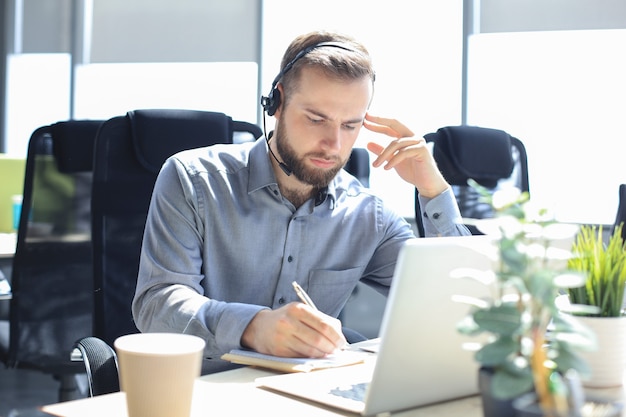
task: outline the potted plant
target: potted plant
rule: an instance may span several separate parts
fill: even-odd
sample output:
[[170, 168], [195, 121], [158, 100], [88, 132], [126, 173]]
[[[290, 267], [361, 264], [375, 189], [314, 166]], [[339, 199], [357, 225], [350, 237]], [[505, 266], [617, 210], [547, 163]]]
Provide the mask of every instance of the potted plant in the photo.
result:
[[587, 278], [582, 286], [568, 289], [569, 302], [577, 306], [583, 305], [592, 307], [585, 310], [579, 308], [569, 309], [586, 326], [593, 330], [598, 340], [598, 349], [591, 352], [585, 352], [583, 356], [590, 366], [591, 376], [583, 382], [587, 387], [608, 387], [622, 385], [626, 363], [626, 316], [624, 310], [624, 294], [626, 286], [626, 246], [621, 236], [623, 224], [618, 224], [606, 243], [602, 226], [582, 226], [572, 248], [573, 256], [568, 262], [570, 269], [583, 273]]
[[[478, 228], [486, 234], [493, 235], [495, 266], [492, 279], [488, 284], [494, 287], [494, 296], [489, 300], [475, 300], [467, 318], [459, 323], [458, 331], [470, 335], [486, 333], [491, 337], [475, 354], [475, 359], [491, 373], [490, 388], [482, 388], [484, 406], [492, 395], [497, 400], [513, 399], [533, 391], [544, 415], [565, 416], [573, 402], [571, 397], [577, 390], [567, 381], [573, 370], [584, 375], [588, 369], [578, 355], [578, 350], [592, 345], [590, 335], [570, 316], [559, 314], [556, 303], [557, 295], [572, 286], [580, 286], [584, 279], [578, 274], [570, 274], [566, 266], [571, 253], [562, 247], [569, 247], [577, 230], [576, 226], [560, 224], [550, 219], [545, 210], [531, 210], [528, 194], [513, 190], [497, 192], [492, 195], [484, 188], [470, 180], [471, 185], [479, 191], [482, 199], [494, 208], [494, 218], [474, 221]], [[484, 276], [484, 271], [476, 271], [478, 275]], [[512, 409], [503, 413], [514, 414]], [[561, 242], [561, 248], [554, 244]], [[483, 407], [486, 414], [489, 407]]]

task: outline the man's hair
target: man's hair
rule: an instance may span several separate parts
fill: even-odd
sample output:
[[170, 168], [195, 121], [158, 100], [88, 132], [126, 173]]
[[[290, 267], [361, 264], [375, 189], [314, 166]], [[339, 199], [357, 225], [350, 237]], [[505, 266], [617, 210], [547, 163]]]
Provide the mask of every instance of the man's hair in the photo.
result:
[[280, 81], [286, 94], [283, 100], [284, 104], [289, 100], [290, 92], [297, 88], [298, 80], [304, 67], [321, 69], [327, 76], [341, 80], [356, 80], [368, 76], [374, 83], [375, 73], [370, 55], [366, 48], [360, 43], [351, 37], [341, 34], [323, 31], [317, 31], [299, 36], [293, 40], [287, 49], [282, 59], [281, 66], [281, 71], [302, 51], [314, 45], [327, 42], [338, 44], [346, 49], [329, 46], [322, 46], [313, 49], [300, 58], [294, 63], [292, 68], [283, 75]]

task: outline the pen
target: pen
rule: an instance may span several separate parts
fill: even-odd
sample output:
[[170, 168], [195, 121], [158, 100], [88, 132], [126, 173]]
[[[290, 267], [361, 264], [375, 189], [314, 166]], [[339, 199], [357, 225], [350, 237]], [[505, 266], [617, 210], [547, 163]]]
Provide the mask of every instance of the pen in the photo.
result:
[[[292, 285], [296, 293], [302, 302], [307, 305], [313, 309], [317, 311], [319, 311], [309, 296], [299, 284], [295, 281], [294, 282], [293, 280]], [[338, 350], [345, 350], [348, 345], [346, 342], [344, 346]], [[345, 338], [344, 341], [345, 343]]]
[[311, 299], [301, 286], [295, 281], [293, 281], [292, 284], [295, 291], [298, 296], [302, 302], [315, 310], [319, 310], [317, 308]]

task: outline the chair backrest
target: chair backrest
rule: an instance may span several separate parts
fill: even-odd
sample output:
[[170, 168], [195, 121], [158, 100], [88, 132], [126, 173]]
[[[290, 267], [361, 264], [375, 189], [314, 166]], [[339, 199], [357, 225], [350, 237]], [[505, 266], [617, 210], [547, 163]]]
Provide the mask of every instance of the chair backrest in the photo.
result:
[[236, 121], [222, 113], [188, 110], [136, 110], [109, 120], [104, 123], [97, 136], [94, 154], [94, 169], [92, 203], [92, 227], [94, 251], [94, 280], [95, 290], [94, 335], [112, 346], [115, 339], [122, 335], [137, 332], [131, 313], [131, 305], [136, 285], [144, 227], [154, 184], [161, 166], [168, 157], [180, 151], [220, 143], [231, 143], [244, 132], [248, 132], [253, 140], [262, 135], [262, 131], [257, 125], [246, 122]]
[[[522, 142], [518, 139], [501, 130], [474, 126], [446, 126], [424, 136], [427, 142], [432, 144], [433, 156], [444, 177], [450, 184], [456, 197], [461, 214], [464, 218], [487, 218], [494, 214], [488, 204], [480, 202], [478, 193], [468, 185], [468, 180], [472, 179], [493, 192], [502, 187], [512, 185], [525, 192], [529, 192], [527, 153]], [[420, 235], [424, 235], [422, 219], [416, 189], [415, 194], [415, 211], [417, 227]], [[473, 234], [481, 234], [474, 226], [467, 226]]]
[[12, 270], [12, 298], [10, 304], [10, 342], [7, 366], [32, 368], [54, 374], [81, 372], [70, 360], [70, 354], [74, 341], [92, 333], [93, 297], [93, 276], [90, 213], [93, 143], [101, 121], [65, 121], [37, 129], [30, 138], [24, 178], [23, 200]]
[[369, 154], [367, 150], [363, 148], [353, 148], [349, 159], [344, 168], [347, 171], [357, 178], [361, 183], [364, 187], [369, 187], [370, 168], [369, 159]]
[[[626, 184], [620, 184], [618, 192], [619, 192], [618, 201], [618, 207], [615, 220], [613, 225], [611, 229], [611, 235], [613, 234], [616, 227], [621, 223], [626, 223], [626, 188]], [[626, 224], [622, 227], [622, 239], [626, 241]]]

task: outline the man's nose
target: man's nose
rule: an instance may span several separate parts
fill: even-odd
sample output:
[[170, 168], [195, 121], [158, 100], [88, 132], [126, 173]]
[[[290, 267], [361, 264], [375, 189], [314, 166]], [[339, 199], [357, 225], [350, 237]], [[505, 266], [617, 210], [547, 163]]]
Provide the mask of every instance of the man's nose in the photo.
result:
[[341, 126], [336, 126], [332, 125], [327, 128], [325, 132], [324, 141], [324, 145], [327, 149], [332, 150], [339, 150], [341, 147], [341, 136], [342, 132], [341, 130]]

